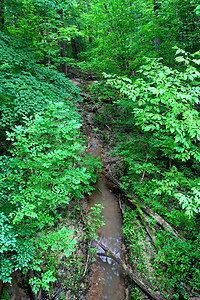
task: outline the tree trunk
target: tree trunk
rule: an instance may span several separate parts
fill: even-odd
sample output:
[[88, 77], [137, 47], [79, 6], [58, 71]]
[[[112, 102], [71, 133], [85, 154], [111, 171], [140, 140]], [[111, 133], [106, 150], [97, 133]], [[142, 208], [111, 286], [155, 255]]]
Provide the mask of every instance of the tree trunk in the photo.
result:
[[4, 5], [4, 0], [0, 0], [0, 29], [3, 30], [4, 30], [5, 19], [4, 18], [4, 8], [5, 10]]
[[78, 60], [78, 49], [76, 41], [74, 38], [71, 38], [71, 43], [72, 51], [72, 55], [74, 59]]
[[[60, 55], [62, 58], [66, 58], [66, 44], [64, 40], [63, 39], [60, 43], [61, 49]], [[61, 69], [61, 73], [62, 71], [66, 76], [67, 74], [67, 66], [66, 62], [61, 62], [60, 67]]]
[[4, 281], [0, 280], [0, 295], [3, 287], [3, 282]]
[[[162, 38], [158, 37], [155, 37], [154, 42], [155, 51], [156, 53], [159, 49], [159, 46], [162, 42]], [[160, 4], [158, 4], [156, 0], [154, 0], [154, 11], [156, 15], [156, 20], [157, 18], [157, 12], [160, 8]], [[157, 21], [156, 24], [157, 26], [162, 26], [158, 24], [157, 23]]]
[[[62, 58], [66, 58], [66, 42], [62, 39], [60, 42], [60, 46], [61, 48], [60, 53], [60, 57]], [[66, 62], [61, 62], [60, 65], [61, 72], [63, 72], [66, 76], [67, 74], [67, 66]], [[61, 10], [59, 11], [58, 12], [59, 16], [60, 14], [60, 18], [63, 24], [64, 21], [63, 20], [63, 11]]]

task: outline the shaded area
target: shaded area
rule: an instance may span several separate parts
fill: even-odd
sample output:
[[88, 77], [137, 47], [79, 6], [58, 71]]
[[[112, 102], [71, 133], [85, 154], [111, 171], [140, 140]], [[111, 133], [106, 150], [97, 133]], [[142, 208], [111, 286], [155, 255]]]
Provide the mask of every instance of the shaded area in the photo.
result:
[[[123, 256], [122, 251], [122, 237], [121, 233], [122, 219], [120, 215], [120, 211], [117, 200], [106, 180], [105, 177], [101, 177], [96, 185], [98, 189], [90, 196], [89, 205], [91, 208], [95, 204], [102, 204], [103, 207], [102, 212], [106, 224], [101, 229], [99, 233], [99, 240], [116, 254], [121, 257]], [[93, 275], [92, 279], [91, 300], [102, 299], [114, 299], [116, 300], [125, 299], [125, 289], [124, 276], [122, 271], [118, 264], [110, 258], [103, 257], [101, 258], [96, 257], [96, 260], [93, 266]], [[103, 250], [98, 246], [98, 252], [103, 252]]]

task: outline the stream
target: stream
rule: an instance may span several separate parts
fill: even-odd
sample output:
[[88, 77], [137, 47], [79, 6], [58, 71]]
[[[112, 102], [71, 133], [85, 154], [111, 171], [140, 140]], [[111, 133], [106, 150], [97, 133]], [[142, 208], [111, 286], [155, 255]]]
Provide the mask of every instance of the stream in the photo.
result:
[[[109, 249], [116, 254], [122, 258], [122, 253], [121, 249], [122, 245], [122, 240], [121, 231], [122, 221], [118, 204], [115, 196], [110, 188], [106, 179], [102, 176], [98, 181], [96, 185], [98, 189], [94, 191], [90, 198], [89, 203], [90, 207], [100, 203], [101, 203], [104, 208], [102, 211], [106, 225], [102, 227], [99, 233], [99, 241]], [[91, 293], [90, 300], [105, 299], [110, 299], [120, 300], [125, 299], [125, 289], [124, 276], [118, 264], [110, 258], [96, 256], [96, 260], [93, 266], [93, 271]], [[105, 252], [99, 247], [97, 253], [98, 252]]]
[[[89, 198], [88, 205], [90, 208], [96, 204], [100, 204], [103, 206], [102, 215], [104, 218], [105, 225], [100, 228], [99, 235], [99, 241], [106, 247], [123, 259], [123, 252], [122, 250], [123, 246], [121, 229], [122, 225], [122, 219], [117, 197], [112, 191], [113, 187], [111, 183], [101, 174], [99, 179], [96, 184], [96, 189]], [[93, 265], [93, 271], [91, 291], [90, 300], [98, 300], [103, 299], [114, 300], [121, 300], [126, 299], [126, 291], [124, 275], [119, 265], [110, 258], [96, 255], [95, 258], [95, 262]], [[100, 134], [96, 134], [93, 130], [95, 128], [95, 124], [93, 121], [94, 113], [88, 113], [86, 119], [89, 129], [87, 133], [89, 138], [87, 150], [87, 153], [95, 157], [102, 156], [103, 147]], [[104, 252], [99, 246], [96, 252]]]

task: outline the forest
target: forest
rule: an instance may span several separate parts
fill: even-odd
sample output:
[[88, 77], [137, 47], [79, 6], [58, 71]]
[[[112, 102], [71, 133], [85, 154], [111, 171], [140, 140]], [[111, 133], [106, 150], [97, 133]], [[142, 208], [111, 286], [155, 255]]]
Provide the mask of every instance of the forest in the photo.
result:
[[[125, 281], [124, 300], [151, 299], [184, 299], [195, 300], [200, 298], [200, 75], [200, 0], [103, 0], [0, 0], [0, 227], [0, 299], [37, 299], [92, 299], [123, 299], [116, 296], [92, 296], [92, 277], [94, 260], [104, 256], [115, 261], [123, 269]], [[95, 190], [101, 190], [96, 183], [103, 175], [111, 183], [113, 192], [118, 199], [122, 221], [123, 259], [102, 243], [99, 233], [106, 223], [103, 214], [103, 203], [90, 206], [88, 201]], [[99, 151], [98, 155], [91, 155], [89, 149], [96, 146]], [[103, 249], [105, 253], [99, 253], [97, 247]]]

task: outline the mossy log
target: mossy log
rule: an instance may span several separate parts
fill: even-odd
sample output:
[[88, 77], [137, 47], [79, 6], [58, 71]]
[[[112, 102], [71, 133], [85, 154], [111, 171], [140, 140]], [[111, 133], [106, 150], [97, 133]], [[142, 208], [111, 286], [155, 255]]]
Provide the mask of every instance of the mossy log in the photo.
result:
[[[105, 175], [108, 179], [114, 183], [126, 196], [128, 201], [137, 208], [138, 211], [142, 218], [141, 211], [148, 216], [149, 216], [155, 220], [156, 220], [159, 225], [168, 232], [169, 232], [174, 235], [177, 239], [179, 239], [184, 242], [185, 242], [185, 239], [181, 236], [179, 234], [175, 229], [158, 214], [154, 212], [148, 207], [144, 204], [136, 197], [134, 195], [130, 195], [127, 190], [123, 189], [121, 186], [122, 184], [111, 175], [107, 172], [106, 171]], [[150, 236], [155, 246], [155, 240], [152, 234], [150, 234]], [[145, 225], [146, 229], [148, 228]], [[149, 233], [147, 229], [148, 235]]]
[[151, 288], [140, 279], [136, 276], [132, 269], [131, 269], [127, 266], [123, 260], [122, 260], [116, 255], [111, 251], [104, 246], [101, 242], [97, 241], [96, 241], [99, 246], [106, 252], [102, 253], [97, 253], [97, 255], [102, 256], [104, 256], [112, 258], [114, 260], [122, 267], [126, 274], [128, 276], [133, 280], [135, 284], [139, 286], [142, 290], [144, 292], [149, 296], [156, 300], [164, 300], [164, 299], [161, 295], [157, 295]]

